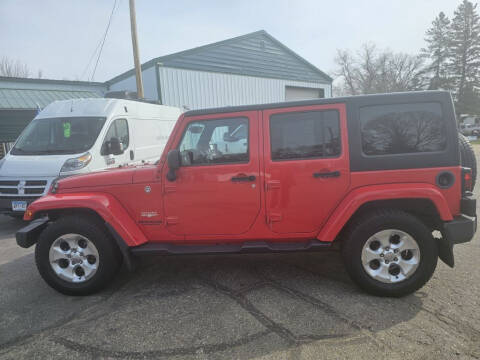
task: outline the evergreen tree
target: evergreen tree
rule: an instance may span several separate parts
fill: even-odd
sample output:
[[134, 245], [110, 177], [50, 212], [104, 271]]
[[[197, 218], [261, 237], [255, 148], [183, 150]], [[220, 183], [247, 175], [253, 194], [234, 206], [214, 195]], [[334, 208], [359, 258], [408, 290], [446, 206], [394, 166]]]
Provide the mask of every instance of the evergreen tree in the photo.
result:
[[429, 77], [428, 89], [449, 89], [450, 87], [447, 68], [449, 54], [450, 36], [450, 21], [446, 15], [441, 11], [432, 23], [432, 27], [427, 30], [425, 40], [428, 43], [427, 48], [422, 49], [422, 56], [428, 59], [428, 63], [424, 70], [424, 74]]
[[480, 95], [478, 90], [480, 87], [480, 18], [477, 12], [477, 5], [467, 0], [463, 0], [454, 13], [454, 18], [452, 19], [451, 26], [449, 63], [450, 73], [454, 84], [457, 113], [459, 115], [475, 108], [480, 100]]

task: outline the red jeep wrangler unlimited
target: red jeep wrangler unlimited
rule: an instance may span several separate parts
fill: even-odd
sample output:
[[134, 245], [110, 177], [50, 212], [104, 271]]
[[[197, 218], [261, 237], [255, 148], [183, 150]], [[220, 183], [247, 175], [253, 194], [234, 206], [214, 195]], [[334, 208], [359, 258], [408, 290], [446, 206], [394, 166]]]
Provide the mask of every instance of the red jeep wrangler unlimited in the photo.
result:
[[[453, 268], [453, 244], [471, 241], [476, 229], [476, 201], [471, 196], [474, 177], [470, 168], [462, 167], [460, 151], [465, 145], [458, 135], [453, 105], [449, 93], [437, 91], [376, 95], [189, 111], [180, 117], [157, 164], [131, 167], [60, 179], [53, 185], [49, 194], [31, 204], [26, 211], [25, 220], [35, 220], [16, 234], [19, 246], [28, 247], [36, 243], [35, 259], [40, 274], [50, 286], [65, 294], [82, 295], [98, 291], [110, 281], [123, 261], [131, 269], [133, 257], [145, 254], [244, 253], [318, 250], [339, 242], [347, 271], [357, 284], [370, 293], [383, 296], [401, 296], [416, 291], [428, 281], [434, 272], [438, 257]], [[465, 157], [472, 159], [471, 147]]]

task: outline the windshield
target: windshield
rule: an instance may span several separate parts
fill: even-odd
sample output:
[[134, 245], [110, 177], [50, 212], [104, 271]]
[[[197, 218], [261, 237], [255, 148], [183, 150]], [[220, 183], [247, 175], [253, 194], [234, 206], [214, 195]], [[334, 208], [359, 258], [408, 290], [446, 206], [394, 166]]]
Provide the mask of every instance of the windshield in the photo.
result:
[[93, 145], [99, 134], [105, 122], [106, 117], [67, 117], [63, 118], [50, 118], [36, 119], [31, 122], [24, 131], [11, 151], [11, 155], [27, 155], [50, 154], [69, 154], [80, 153], [89, 150]]

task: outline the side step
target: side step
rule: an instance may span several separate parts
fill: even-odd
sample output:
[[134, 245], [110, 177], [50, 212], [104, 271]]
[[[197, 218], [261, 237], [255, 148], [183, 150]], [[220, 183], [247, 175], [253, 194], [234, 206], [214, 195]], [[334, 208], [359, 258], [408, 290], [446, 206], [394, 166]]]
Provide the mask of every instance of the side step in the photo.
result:
[[179, 245], [168, 243], [148, 243], [135, 247], [130, 248], [131, 255], [181, 255], [194, 254], [243, 253], [258, 253], [281, 252], [310, 251], [314, 251], [331, 247], [331, 242], [322, 242], [315, 239], [305, 242], [283, 243], [274, 243], [262, 241], [255, 241], [236, 244], [197, 245]]

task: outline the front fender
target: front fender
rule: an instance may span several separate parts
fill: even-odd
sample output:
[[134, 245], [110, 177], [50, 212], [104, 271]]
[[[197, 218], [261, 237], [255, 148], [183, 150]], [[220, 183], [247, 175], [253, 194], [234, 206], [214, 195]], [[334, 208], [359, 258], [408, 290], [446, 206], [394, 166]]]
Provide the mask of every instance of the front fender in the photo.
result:
[[66, 194], [50, 194], [39, 199], [34, 202], [28, 207], [24, 217], [25, 221], [35, 218], [38, 213], [47, 213], [53, 210], [80, 209], [88, 209], [93, 211], [98, 214], [101, 218], [115, 230], [128, 246], [137, 246], [147, 242], [147, 239], [143, 233], [125, 209], [116, 198], [109, 194], [103, 193], [70, 193]]
[[432, 185], [423, 183], [412, 183], [408, 184], [391, 184], [368, 186], [358, 188], [350, 192], [341, 202], [330, 216], [317, 237], [318, 240], [330, 242], [334, 240], [348, 221], [361, 206], [369, 202], [381, 200], [404, 199], [428, 199], [434, 204], [439, 214], [442, 221], [449, 221], [454, 220], [447, 202], [440, 191]]

